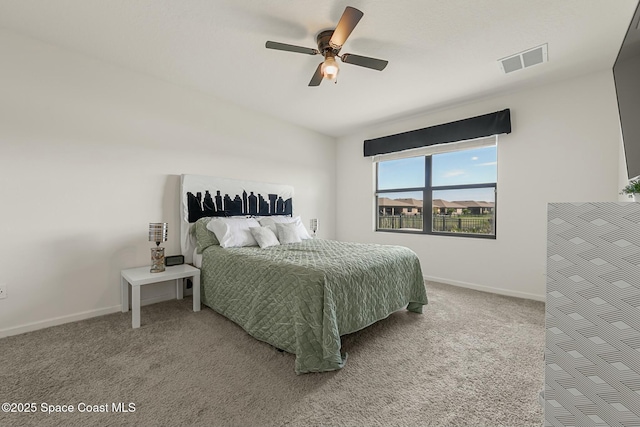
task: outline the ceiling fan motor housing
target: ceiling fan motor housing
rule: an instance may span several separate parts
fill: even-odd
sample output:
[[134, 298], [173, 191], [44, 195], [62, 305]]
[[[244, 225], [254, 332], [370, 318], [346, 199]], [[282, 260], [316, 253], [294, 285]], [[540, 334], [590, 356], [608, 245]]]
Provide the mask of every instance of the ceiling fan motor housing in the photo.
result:
[[324, 56], [327, 57], [327, 53], [331, 56], [336, 56], [340, 52], [341, 46], [337, 49], [331, 46], [330, 41], [331, 37], [333, 36], [334, 30], [326, 30], [321, 32], [317, 36], [317, 43], [319, 52]]

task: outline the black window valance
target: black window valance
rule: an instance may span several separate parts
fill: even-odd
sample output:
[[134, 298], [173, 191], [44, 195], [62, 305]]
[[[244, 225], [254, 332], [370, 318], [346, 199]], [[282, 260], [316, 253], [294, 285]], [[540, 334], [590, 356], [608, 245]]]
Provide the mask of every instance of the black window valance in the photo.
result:
[[500, 111], [457, 121], [382, 137], [364, 141], [364, 157], [372, 156], [439, 144], [473, 139], [511, 132], [510, 109]]

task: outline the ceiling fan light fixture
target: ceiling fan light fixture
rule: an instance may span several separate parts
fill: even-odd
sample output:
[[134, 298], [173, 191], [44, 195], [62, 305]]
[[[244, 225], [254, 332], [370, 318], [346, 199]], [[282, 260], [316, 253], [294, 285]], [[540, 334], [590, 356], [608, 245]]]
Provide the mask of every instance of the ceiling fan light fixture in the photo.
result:
[[339, 70], [338, 64], [333, 56], [327, 56], [325, 60], [322, 65], [322, 74], [325, 79], [330, 80], [336, 80]]

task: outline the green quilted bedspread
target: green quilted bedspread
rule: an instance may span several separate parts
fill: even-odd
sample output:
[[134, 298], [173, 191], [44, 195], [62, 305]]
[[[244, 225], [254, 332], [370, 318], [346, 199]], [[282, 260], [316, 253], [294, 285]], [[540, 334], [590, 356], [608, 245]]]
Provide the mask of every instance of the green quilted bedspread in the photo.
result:
[[311, 239], [296, 243], [262, 249], [258, 247], [230, 248], [224, 249], [219, 246], [211, 246], [204, 250], [201, 274], [202, 302], [238, 324], [254, 337], [296, 355], [295, 372], [300, 373], [337, 370], [344, 366], [346, 355], [341, 354], [341, 336], [361, 329], [406, 306], [410, 310], [420, 314], [427, 299], [421, 268], [416, 254], [407, 247], [352, 243], [318, 239]]

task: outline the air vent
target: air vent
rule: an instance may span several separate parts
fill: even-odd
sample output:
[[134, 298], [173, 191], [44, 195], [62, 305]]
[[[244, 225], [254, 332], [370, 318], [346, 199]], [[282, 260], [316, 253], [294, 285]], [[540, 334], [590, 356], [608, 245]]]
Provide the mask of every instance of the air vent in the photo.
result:
[[505, 74], [525, 68], [527, 68], [548, 61], [547, 43], [533, 48], [508, 57], [503, 58], [498, 61], [502, 70]]

